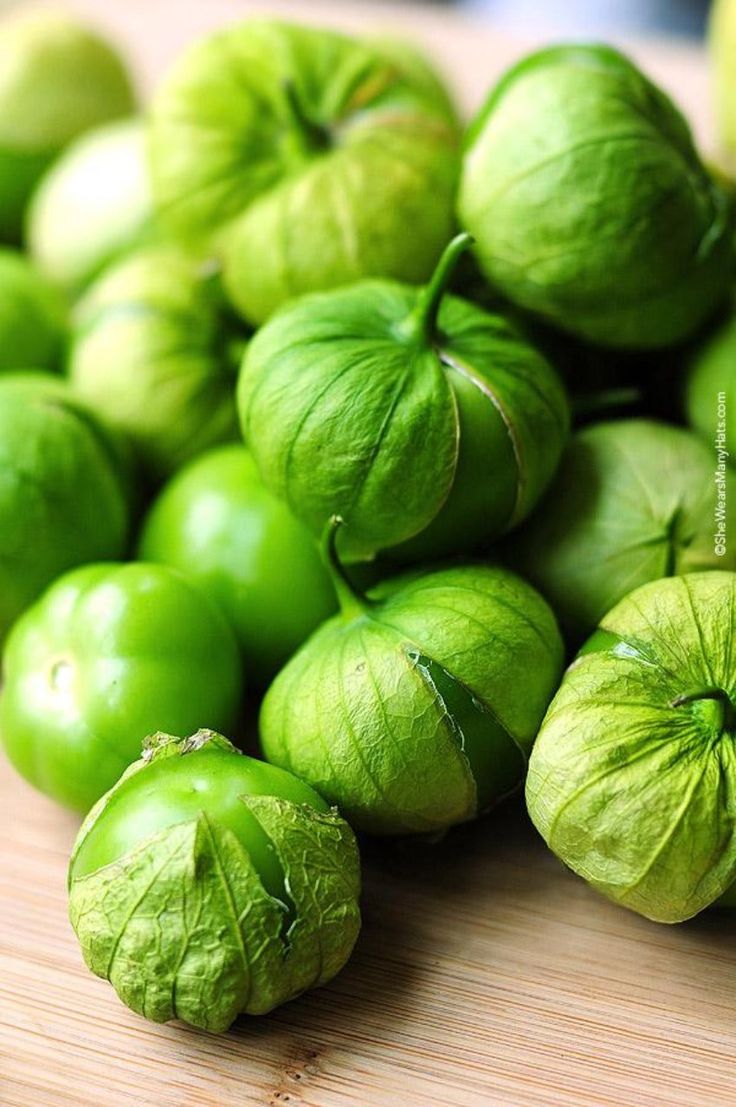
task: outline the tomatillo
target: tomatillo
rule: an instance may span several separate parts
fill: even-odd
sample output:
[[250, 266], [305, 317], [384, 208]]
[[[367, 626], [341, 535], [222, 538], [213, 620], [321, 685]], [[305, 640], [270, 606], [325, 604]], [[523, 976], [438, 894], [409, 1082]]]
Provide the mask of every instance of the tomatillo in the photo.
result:
[[150, 477], [160, 481], [207, 448], [238, 437], [234, 394], [236, 377], [246, 339], [245, 331], [226, 306], [216, 269], [193, 260], [168, 244], [147, 245], [113, 264], [90, 286], [75, 308], [68, 368], [72, 387], [90, 406], [130, 436]]
[[308, 989], [329, 981], [348, 960], [359, 930], [360, 865], [355, 839], [348, 825], [307, 785], [288, 773], [239, 753], [226, 739], [210, 731], [200, 731], [186, 739], [156, 733], [145, 744], [143, 756], [99, 802], [83, 824], [72, 855], [69, 872], [69, 913], [88, 968], [111, 983], [122, 1001], [133, 1010], [159, 1023], [177, 1018], [210, 1031], [225, 1031], [240, 1013], [262, 1014]]
[[501, 78], [469, 130], [459, 197], [460, 222], [476, 238], [478, 260], [489, 281], [513, 303], [586, 340], [614, 348], [651, 349], [672, 345], [692, 335], [726, 297], [734, 274], [730, 201], [701, 163], [687, 123], [670, 99], [622, 54], [607, 45], [554, 45], [522, 59]]
[[222, 728], [235, 726], [242, 692], [241, 664], [234, 635], [224, 616], [196, 584], [165, 566], [134, 563], [89, 565], [62, 576], [17, 623], [8, 638], [3, 655], [3, 687], [0, 696], [0, 735], [13, 766], [33, 785], [64, 805], [85, 813], [140, 754], [141, 744], [156, 721], [173, 729], [192, 730], [199, 720]]
[[496, 566], [467, 564], [400, 576], [362, 596], [347, 579], [335, 551], [337, 519], [326, 532], [327, 553], [341, 604], [341, 612], [312, 635], [276, 678], [263, 701], [260, 719], [261, 743], [267, 759], [307, 780], [342, 811], [354, 827], [374, 834], [436, 833], [486, 811], [523, 782], [528, 754], [562, 671], [563, 647], [553, 614], [538, 592], [512, 572]]
[[31, 199], [26, 221], [29, 252], [40, 270], [50, 280], [75, 294], [115, 258], [154, 234], [148, 169], [145, 157], [143, 121], [135, 117], [107, 124], [88, 132], [70, 145], [45, 174]]
[[12, 249], [0, 247], [0, 374], [9, 370], [55, 370], [60, 367], [66, 331], [66, 313], [62, 300], [24, 255]]
[[695, 345], [689, 353], [685, 383], [685, 404], [688, 421], [718, 453], [718, 460], [736, 462], [736, 300], [729, 314]]
[[61, 573], [86, 562], [123, 557], [126, 551], [130, 525], [131, 499], [130, 474], [121, 442], [73, 395], [64, 380], [42, 374], [0, 374], [0, 642], [21, 612]]
[[235, 307], [251, 324], [260, 324], [284, 301], [300, 293], [338, 286], [366, 276], [385, 276], [410, 281], [426, 280], [454, 226], [454, 199], [459, 167], [459, 133], [455, 113], [440, 82], [410, 48], [404, 62], [399, 49], [354, 40], [339, 33], [256, 18], [219, 31], [193, 45], [176, 62], [152, 101], [150, 116], [150, 147], [154, 200], [159, 217], [173, 235], [207, 256], [214, 254], [222, 263], [226, 288]]
[[247, 349], [237, 389], [242, 431], [267, 487], [282, 499], [318, 535], [331, 515], [340, 514], [346, 523], [340, 553], [349, 560], [369, 559], [382, 550], [407, 561], [467, 552], [517, 526], [531, 511], [554, 474], [567, 436], [570, 415], [564, 390], [552, 367], [509, 319], [445, 293], [446, 283], [470, 239], [460, 234], [448, 245], [430, 284], [422, 288], [385, 281], [363, 281], [346, 288], [301, 297], [285, 307], [257, 332]]
[[654, 920], [672, 923], [688, 919], [716, 901], [736, 880], [736, 811], [733, 798], [736, 779], [736, 677], [733, 648], [736, 573], [712, 571], [650, 582], [633, 592], [604, 617], [567, 672], [543, 722], [530, 759], [526, 796], [531, 819], [552, 850], [574, 871], [609, 898]]
[[243, 653], [247, 672], [258, 683], [267, 683], [315, 628], [336, 610], [335, 592], [313, 537], [263, 485], [251, 456], [243, 446], [224, 446], [202, 455], [173, 477], [156, 499], [145, 521], [140, 542], [141, 556], [147, 560], [166, 563], [190, 575], [219, 603], [233, 625]]
[[736, 473], [724, 460], [721, 498], [715, 481], [717, 461], [712, 447], [688, 430], [652, 420], [630, 419], [592, 424], [573, 436], [552, 486], [528, 524], [507, 541], [508, 561], [531, 581], [549, 601], [575, 647], [594, 630], [600, 619], [632, 590], [652, 579], [711, 569], [736, 570]]
[[90, 29], [68, 15], [43, 10], [31, 12], [17, 11], [0, 19], [0, 228], [0, 241], [19, 241], [26, 203], [41, 175], [67, 143], [89, 128], [130, 113], [134, 107], [134, 95], [126, 68], [114, 48]]

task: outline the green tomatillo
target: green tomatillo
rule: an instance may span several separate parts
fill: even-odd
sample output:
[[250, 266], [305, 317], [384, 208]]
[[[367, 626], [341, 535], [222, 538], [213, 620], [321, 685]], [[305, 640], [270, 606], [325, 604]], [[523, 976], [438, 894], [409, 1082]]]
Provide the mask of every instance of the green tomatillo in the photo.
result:
[[730, 313], [699, 342], [690, 353], [686, 374], [685, 406], [689, 423], [719, 452], [727, 451], [732, 464], [736, 464], [736, 300]]
[[131, 511], [130, 482], [121, 443], [81, 404], [61, 379], [41, 374], [0, 374], [0, 642], [15, 619], [61, 573], [85, 562], [122, 557], [126, 553]]
[[569, 414], [564, 390], [550, 365], [505, 316], [489, 313], [465, 300], [444, 293], [448, 277], [469, 239], [461, 234], [449, 244], [429, 285], [423, 288], [386, 281], [364, 281], [343, 289], [302, 297], [286, 306], [257, 333], [247, 349], [237, 390], [242, 430], [265, 482], [318, 535], [331, 515], [340, 514], [347, 522], [340, 552], [350, 560], [368, 559], [383, 549], [408, 561], [467, 551], [511, 529], [527, 516], [554, 474], [567, 435]]
[[724, 462], [721, 496], [716, 476], [717, 459], [712, 448], [688, 430], [645, 419], [609, 421], [588, 426], [573, 436], [552, 486], [528, 524], [507, 541], [509, 562], [532, 581], [552, 605], [564, 629], [576, 645], [595, 628], [601, 617], [634, 588], [657, 578], [711, 569], [736, 569], [736, 472]]
[[259, 684], [268, 682], [309, 634], [336, 609], [334, 591], [313, 536], [264, 486], [249, 452], [236, 444], [217, 448], [194, 460], [164, 487], [145, 520], [140, 542], [141, 556], [147, 560], [166, 563], [191, 575], [222, 607], [236, 631], [249, 675]]
[[736, 672], [733, 647], [736, 573], [714, 571], [650, 582], [632, 593], [607, 614], [569, 669], [547, 713], [531, 755], [526, 793], [531, 818], [549, 846], [571, 869], [611, 899], [654, 920], [672, 923], [687, 919], [713, 903], [736, 880]]
[[157, 1022], [179, 1019], [209, 1031], [225, 1031], [240, 1013], [262, 1014], [304, 991], [329, 981], [347, 962], [359, 930], [360, 867], [356, 843], [349, 826], [309, 786], [288, 773], [239, 753], [226, 739], [210, 731], [200, 731], [186, 739], [156, 733], [145, 744], [143, 756], [99, 802], [81, 827], [69, 868], [69, 913], [88, 968], [111, 983], [122, 1001], [133, 1010]]
[[3, 658], [3, 687], [0, 696], [0, 737], [13, 766], [33, 785], [62, 804], [85, 813], [140, 754], [141, 744], [156, 723], [185, 732], [205, 721], [224, 729], [236, 725], [242, 690], [241, 664], [233, 632], [223, 615], [195, 583], [167, 567], [141, 563], [119, 564], [102, 563], [79, 568], [59, 578], [17, 622], [6, 642]]
[[524, 779], [528, 754], [547, 706], [557, 686], [563, 663], [563, 645], [551, 610], [531, 586], [505, 568], [468, 564], [398, 577], [362, 596], [350, 585], [336, 556], [336, 520], [326, 534], [327, 553], [343, 610], [307, 641], [274, 681], [263, 702], [260, 719], [261, 746], [267, 759], [305, 779], [338, 806], [354, 827], [376, 834], [434, 833], [475, 817], [515, 790]]
[[608, 46], [551, 46], [521, 60], [499, 82], [469, 129], [459, 200], [460, 223], [475, 236], [480, 264], [491, 283], [517, 305], [591, 342], [618, 348], [655, 348], [671, 345], [691, 335], [725, 298], [734, 270], [729, 198], [700, 163], [687, 123], [670, 100], [623, 55]]
[[143, 123], [137, 117], [107, 124], [87, 133], [71, 144], [43, 177], [30, 202], [27, 220], [27, 239], [30, 252], [39, 269], [53, 282], [74, 292], [86, 284], [113, 259], [154, 234], [148, 170], [145, 156]]
[[237, 371], [246, 338], [242, 327], [232, 316], [223, 298], [218, 273], [207, 265], [194, 261], [171, 246], [159, 244], [143, 248], [115, 263], [92, 284], [75, 309], [68, 371], [73, 388], [91, 407], [130, 435], [149, 474], [159, 481], [209, 447], [238, 437], [234, 394]]
[[62, 300], [26, 257], [13, 249], [0, 247], [0, 374], [9, 370], [54, 370], [60, 367], [65, 336], [66, 314]]
[[26, 203], [40, 177], [66, 144], [85, 131], [104, 122], [129, 114], [134, 108], [134, 95], [128, 74], [116, 51], [94, 32], [64, 13], [45, 10], [30, 12], [19, 11], [4, 16], [0, 22], [0, 241], [20, 240]]
[[376, 275], [417, 282], [427, 278], [454, 226], [454, 197], [459, 168], [458, 126], [445, 90], [426, 64], [409, 49], [405, 64], [398, 49], [353, 40], [341, 34], [269, 20], [253, 20], [221, 30], [191, 47], [174, 66], [153, 101], [150, 119], [150, 146], [154, 199], [161, 219], [171, 232], [206, 254], [213, 253], [222, 262], [226, 287], [234, 305], [249, 322], [259, 324], [286, 298]]

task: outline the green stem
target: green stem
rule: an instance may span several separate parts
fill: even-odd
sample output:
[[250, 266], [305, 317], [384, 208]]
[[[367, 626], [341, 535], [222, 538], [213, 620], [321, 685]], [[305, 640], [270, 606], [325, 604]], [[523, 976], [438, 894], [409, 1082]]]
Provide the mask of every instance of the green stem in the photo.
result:
[[283, 88], [287, 119], [292, 128], [291, 141], [292, 147], [295, 152], [303, 156], [311, 156], [316, 152], [325, 149], [329, 144], [329, 137], [325, 129], [309, 120], [304, 111], [298, 97], [296, 87], [291, 79], [283, 82]]
[[337, 536], [340, 529], [344, 524], [344, 520], [339, 515], [332, 515], [323, 532], [322, 541], [322, 549], [323, 559], [329, 571], [342, 614], [353, 618], [365, 614], [372, 605], [372, 601], [355, 587], [345, 570], [337, 550]]
[[463, 232], [452, 239], [444, 251], [430, 281], [419, 294], [416, 305], [398, 327], [399, 336], [407, 340], [430, 342], [435, 335], [438, 311], [451, 277], [462, 255], [474, 241], [471, 235]]
[[721, 715], [719, 723], [719, 731], [736, 731], [736, 707], [724, 688], [717, 687], [708, 687], [696, 691], [679, 695], [672, 701], [671, 706], [675, 708], [703, 700], [709, 700], [717, 702], [721, 708]]

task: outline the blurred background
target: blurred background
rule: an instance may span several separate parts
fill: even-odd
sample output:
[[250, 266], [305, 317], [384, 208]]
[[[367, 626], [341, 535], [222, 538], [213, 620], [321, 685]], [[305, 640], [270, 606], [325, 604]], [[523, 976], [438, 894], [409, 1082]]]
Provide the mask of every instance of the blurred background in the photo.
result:
[[698, 38], [703, 35], [711, 0], [434, 0], [437, 5], [453, 6], [459, 9], [482, 15], [519, 32], [581, 38], [593, 35], [665, 34]]

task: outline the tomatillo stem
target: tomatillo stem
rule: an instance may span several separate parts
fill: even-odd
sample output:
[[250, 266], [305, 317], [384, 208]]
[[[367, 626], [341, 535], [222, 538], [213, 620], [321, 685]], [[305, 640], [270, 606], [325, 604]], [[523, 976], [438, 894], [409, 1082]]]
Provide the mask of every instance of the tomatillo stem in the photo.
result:
[[341, 561], [337, 549], [337, 535], [340, 529], [344, 524], [344, 520], [339, 515], [333, 515], [328, 522], [323, 532], [322, 541], [322, 550], [323, 558], [330, 574], [340, 607], [343, 614], [353, 617], [364, 614], [372, 607], [372, 601], [357, 589], [349, 578]]
[[463, 232], [452, 239], [443, 252], [430, 281], [420, 292], [415, 306], [409, 314], [399, 325], [396, 333], [405, 340], [430, 342], [435, 334], [438, 311], [450, 279], [462, 255], [474, 241], [470, 234]]
[[311, 121], [305, 113], [298, 97], [294, 81], [287, 80], [283, 82], [284, 99], [287, 111], [287, 118], [294, 129], [293, 140], [294, 149], [303, 155], [311, 155], [317, 151], [325, 149], [329, 144], [328, 134], [325, 129]]
[[720, 730], [736, 731], [736, 707], [724, 688], [716, 687], [706, 687], [706, 688], [677, 696], [671, 703], [671, 707], [678, 707], [704, 700], [716, 701], [721, 706]]

